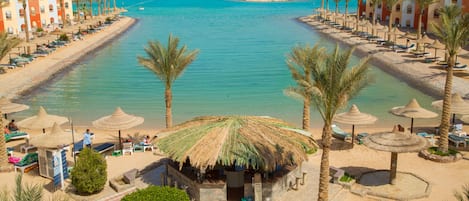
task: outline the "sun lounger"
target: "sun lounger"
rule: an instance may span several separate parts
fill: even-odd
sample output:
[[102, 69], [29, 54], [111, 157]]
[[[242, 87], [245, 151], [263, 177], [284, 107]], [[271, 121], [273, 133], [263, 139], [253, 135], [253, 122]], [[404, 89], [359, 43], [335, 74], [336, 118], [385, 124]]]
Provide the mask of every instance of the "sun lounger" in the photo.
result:
[[5, 138], [6, 142], [8, 142], [12, 140], [23, 139], [29, 139], [29, 134], [28, 134], [25, 132], [18, 131], [15, 131], [11, 132], [9, 134], [5, 134]]
[[396, 53], [397, 52], [408, 52], [413, 49], [415, 49], [415, 44], [411, 44], [411, 45], [407, 47], [402, 45], [398, 45], [393, 47]]
[[357, 136], [358, 144], [363, 144], [363, 139], [369, 135], [368, 133], [359, 133]]
[[147, 150], [151, 150], [153, 153], [154, 149], [154, 148], [152, 144], [145, 144], [142, 142], [143, 143], [135, 144], [133, 148], [134, 150], [134, 152], [139, 151], [145, 152]]
[[15, 173], [18, 169], [23, 173], [28, 172], [33, 169], [37, 167], [38, 167], [38, 154], [36, 153], [28, 153], [17, 163], [14, 165], [15, 171]]
[[335, 124], [331, 126], [332, 128], [332, 136], [335, 138], [346, 141], [347, 140], [351, 140], [352, 138], [351, 134], [349, 133], [347, 133], [340, 128], [336, 125]]
[[431, 146], [435, 146], [435, 143], [434, 134], [429, 134], [425, 132], [420, 132], [418, 133], [417, 134], [417, 135], [425, 138], [431, 143]]
[[126, 142], [122, 143], [122, 154], [125, 155], [125, 153], [130, 153], [130, 155], [132, 155], [134, 151], [134, 149], [132, 143], [133, 142]]
[[448, 135], [448, 140], [453, 143], [454, 143], [456, 147], [459, 147], [459, 144], [462, 144], [466, 149], [466, 138], [451, 134]]
[[[99, 153], [103, 153], [109, 150], [114, 149], [114, 144], [112, 143], [104, 143], [94, 147], [92, 147], [92, 149]], [[79, 154], [83, 149], [83, 140], [80, 141], [75, 143], [73, 147], [73, 150], [72, 155]]]

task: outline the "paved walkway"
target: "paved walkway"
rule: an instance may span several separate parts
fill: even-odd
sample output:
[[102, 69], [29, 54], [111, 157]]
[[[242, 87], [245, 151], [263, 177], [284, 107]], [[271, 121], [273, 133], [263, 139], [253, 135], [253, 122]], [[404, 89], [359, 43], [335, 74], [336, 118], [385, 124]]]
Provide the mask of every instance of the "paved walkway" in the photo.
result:
[[[369, 41], [347, 32], [342, 31], [321, 23], [310, 18], [301, 18], [300, 20], [310, 26], [325, 37], [349, 46], [355, 46], [359, 56], [372, 56], [372, 64], [408, 83], [412, 86], [437, 98], [442, 98], [444, 90], [446, 71], [440, 66], [435, 63], [423, 63], [423, 57], [418, 58], [411, 54], [407, 53], [395, 53], [392, 49], [378, 45], [374, 42]], [[469, 71], [454, 71], [455, 76], [453, 82], [453, 93], [459, 93], [464, 97], [469, 98]], [[469, 64], [469, 60], [460, 56], [457, 61]], [[405, 39], [398, 39], [398, 44], [405, 44]], [[443, 52], [445, 51], [440, 50], [438, 55], [444, 57]], [[463, 51], [460, 55], [466, 55], [468, 51]], [[434, 51], [429, 51], [433, 54]]]

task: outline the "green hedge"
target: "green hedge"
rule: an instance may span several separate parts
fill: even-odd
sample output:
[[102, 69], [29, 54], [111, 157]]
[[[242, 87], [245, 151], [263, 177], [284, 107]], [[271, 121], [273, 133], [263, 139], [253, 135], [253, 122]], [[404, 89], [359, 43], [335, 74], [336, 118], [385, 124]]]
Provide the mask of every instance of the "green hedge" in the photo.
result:
[[176, 188], [170, 187], [164, 186], [166, 187], [154, 186], [150, 186], [146, 188], [138, 190], [137, 191], [132, 193], [125, 196], [121, 201], [188, 201], [190, 200], [188, 195], [187, 195], [185, 191]]

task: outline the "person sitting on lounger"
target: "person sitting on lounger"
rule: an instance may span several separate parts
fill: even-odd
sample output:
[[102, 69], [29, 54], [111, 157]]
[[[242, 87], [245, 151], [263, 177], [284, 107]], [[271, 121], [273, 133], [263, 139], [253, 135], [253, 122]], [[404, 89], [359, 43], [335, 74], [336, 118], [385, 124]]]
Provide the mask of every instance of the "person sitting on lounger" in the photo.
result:
[[14, 124], [15, 120], [13, 118], [10, 123], [8, 125], [8, 129], [11, 131], [18, 131], [19, 130], [15, 123]]
[[83, 143], [84, 147], [92, 148], [91, 147], [92, 139], [93, 135], [94, 134], [90, 132], [90, 129], [86, 129], [85, 134], [84, 132]]
[[4, 127], [4, 134], [10, 134], [10, 129], [9, 131], [8, 125]]

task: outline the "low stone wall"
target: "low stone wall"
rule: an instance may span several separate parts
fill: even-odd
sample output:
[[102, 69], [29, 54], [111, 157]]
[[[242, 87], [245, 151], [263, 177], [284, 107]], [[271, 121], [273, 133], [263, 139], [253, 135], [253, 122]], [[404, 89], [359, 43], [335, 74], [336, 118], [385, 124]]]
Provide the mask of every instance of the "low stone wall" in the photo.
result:
[[[271, 201], [275, 201], [275, 198], [281, 197], [284, 193], [290, 190], [295, 190], [291, 187], [298, 189], [303, 177], [303, 173], [301, 170], [301, 166], [297, 166], [297, 167], [281, 177], [277, 177], [272, 180], [274, 181], [265, 182], [264, 181], [262, 185], [263, 189], [263, 200], [266, 200], [266, 198], [270, 198]], [[298, 183], [296, 186], [297, 178], [301, 179], [298, 179]]]
[[225, 201], [227, 197], [226, 195], [227, 191], [226, 183], [214, 184], [209, 184], [203, 183], [201, 184], [194, 181], [187, 177], [176, 169], [169, 165], [167, 166], [168, 174], [168, 186], [172, 186], [176, 183], [178, 188], [183, 186], [187, 186], [187, 191], [191, 197], [198, 201]]

